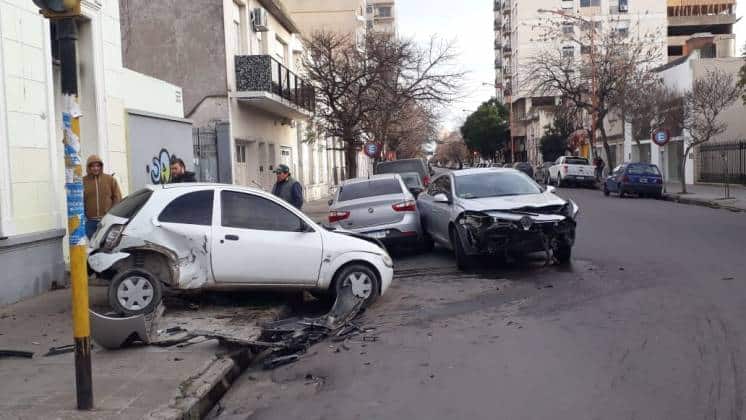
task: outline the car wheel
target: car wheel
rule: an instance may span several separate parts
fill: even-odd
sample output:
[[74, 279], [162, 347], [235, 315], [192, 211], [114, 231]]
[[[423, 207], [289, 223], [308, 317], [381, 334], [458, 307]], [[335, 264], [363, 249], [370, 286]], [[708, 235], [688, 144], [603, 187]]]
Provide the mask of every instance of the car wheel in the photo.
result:
[[652, 196], [656, 199], [660, 199], [658, 200], [662, 199], [663, 196], [662, 191], [659, 191], [657, 192]]
[[561, 187], [562, 187], [564, 183], [562, 179], [561, 175], [558, 174], [557, 178], [556, 179], [556, 187], [560, 188]]
[[457, 268], [462, 271], [467, 271], [474, 267], [474, 257], [467, 254], [463, 245], [462, 240], [460, 236], [457, 232], [455, 228], [451, 228], [450, 235], [455, 257], [456, 260]]
[[344, 287], [352, 287], [353, 294], [358, 297], [364, 299], [364, 306], [369, 306], [376, 301], [380, 294], [380, 281], [374, 271], [366, 265], [361, 263], [354, 263], [344, 267], [335, 275], [334, 284], [335, 297], [339, 294]]
[[147, 314], [153, 312], [161, 300], [162, 294], [162, 288], [160, 283], [152, 274], [145, 270], [139, 269], [128, 269], [116, 275], [110, 283], [108, 293], [109, 303], [116, 312], [129, 316], [133, 316], [143, 314]]
[[606, 184], [604, 184], [603, 187], [603, 192], [604, 196], [608, 196], [607, 197], [610, 195], [610, 191], [608, 189]]
[[622, 187], [620, 185], [619, 190], [619, 198], [624, 198], [626, 194], [626, 193]]
[[568, 245], [559, 245], [554, 251], [554, 256], [557, 261], [561, 264], [566, 264], [571, 260], [572, 252], [572, 247]]

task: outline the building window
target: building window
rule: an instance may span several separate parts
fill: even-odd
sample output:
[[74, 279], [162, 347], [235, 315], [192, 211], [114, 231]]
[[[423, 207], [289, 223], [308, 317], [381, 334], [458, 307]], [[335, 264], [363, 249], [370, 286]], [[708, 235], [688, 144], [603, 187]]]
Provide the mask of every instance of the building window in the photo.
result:
[[570, 34], [574, 33], [574, 26], [572, 23], [566, 22], [564, 23], [562, 23], [562, 33], [565, 34]]
[[391, 17], [392, 15], [392, 10], [390, 6], [387, 6], [383, 7], [378, 7], [377, 10], [377, 17]]
[[367, 27], [367, 29], [371, 30], [372, 29], [374, 24], [372, 20], [368, 20], [366, 23]]
[[246, 146], [244, 145], [236, 145], [235, 148], [236, 158], [236, 162], [239, 163], [246, 163]]
[[618, 11], [621, 13], [625, 13], [629, 11], [629, 9], [628, 0], [619, 0], [619, 4]]
[[572, 46], [566, 46], [562, 47], [562, 57], [565, 58], [573, 58], [574, 56], [574, 47]]
[[366, 8], [366, 10], [368, 14], [372, 14], [373, 12], [373, 7], [372, 5], [368, 5]]
[[243, 20], [244, 6], [234, 2], [233, 5], [232, 33], [233, 43], [233, 55], [240, 55], [244, 53], [243, 46], [243, 36], [244, 32], [242, 22]]
[[580, 0], [580, 7], [599, 7], [600, 5], [600, 0]]
[[286, 59], [287, 44], [278, 37], [275, 44], [275, 54], [277, 58], [283, 65], [287, 66], [287, 57]]
[[583, 55], [587, 55], [591, 53], [591, 47], [588, 45], [585, 45], [581, 46], [581, 54]]

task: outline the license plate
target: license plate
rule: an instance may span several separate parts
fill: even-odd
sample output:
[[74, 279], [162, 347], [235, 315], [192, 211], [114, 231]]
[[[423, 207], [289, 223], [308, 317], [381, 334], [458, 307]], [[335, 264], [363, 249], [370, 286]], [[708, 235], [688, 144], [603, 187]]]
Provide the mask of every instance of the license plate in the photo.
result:
[[387, 236], [387, 232], [385, 231], [377, 231], [375, 232], [370, 232], [366, 234], [367, 236], [378, 239], [384, 238]]
[[648, 179], [644, 178], [640, 178], [640, 183], [648, 183]]

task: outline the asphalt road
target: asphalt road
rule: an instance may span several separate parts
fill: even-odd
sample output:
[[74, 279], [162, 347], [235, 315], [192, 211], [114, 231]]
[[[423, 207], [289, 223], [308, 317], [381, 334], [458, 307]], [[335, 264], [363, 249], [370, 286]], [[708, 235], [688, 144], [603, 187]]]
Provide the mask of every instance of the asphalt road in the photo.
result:
[[215, 413], [221, 418], [284, 419], [666, 419], [746, 419], [746, 214], [644, 199], [605, 198], [598, 190], [564, 189], [559, 193], [575, 200], [581, 207], [577, 242], [571, 267], [543, 266], [540, 260], [486, 268], [467, 274], [456, 272], [451, 254], [441, 248], [428, 255], [406, 255], [398, 257], [395, 285], [360, 321], [370, 330], [365, 341], [360, 337], [345, 344], [321, 343], [299, 362], [270, 372], [256, 371], [245, 374], [221, 402]]

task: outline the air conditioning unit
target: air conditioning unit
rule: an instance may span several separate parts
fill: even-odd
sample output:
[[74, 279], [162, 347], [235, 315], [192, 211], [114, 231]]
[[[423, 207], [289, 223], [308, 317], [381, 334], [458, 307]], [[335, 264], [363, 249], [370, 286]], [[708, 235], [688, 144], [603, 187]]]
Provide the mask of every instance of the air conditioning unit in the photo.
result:
[[255, 8], [251, 15], [251, 19], [254, 32], [267, 32], [269, 29], [268, 22], [268, 18], [267, 11], [261, 8]]

